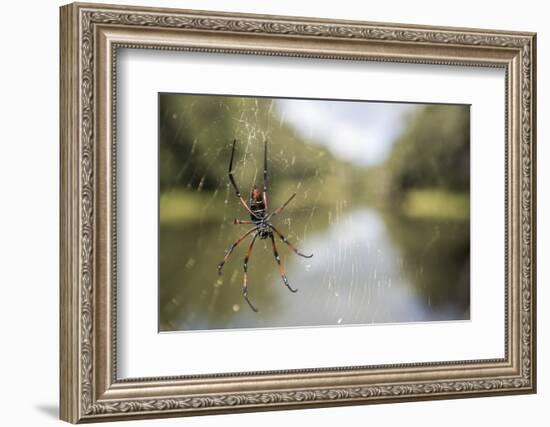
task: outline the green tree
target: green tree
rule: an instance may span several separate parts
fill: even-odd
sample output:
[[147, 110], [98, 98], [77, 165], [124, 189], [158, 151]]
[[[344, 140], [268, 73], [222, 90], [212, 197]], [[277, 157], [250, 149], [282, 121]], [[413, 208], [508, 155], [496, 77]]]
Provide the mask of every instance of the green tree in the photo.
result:
[[407, 129], [394, 145], [391, 155], [386, 165], [391, 173], [391, 189], [398, 192], [413, 188], [436, 188], [454, 191], [469, 191], [470, 161], [470, 111], [469, 106], [444, 105], [430, 105], [418, 111], [413, 117]]

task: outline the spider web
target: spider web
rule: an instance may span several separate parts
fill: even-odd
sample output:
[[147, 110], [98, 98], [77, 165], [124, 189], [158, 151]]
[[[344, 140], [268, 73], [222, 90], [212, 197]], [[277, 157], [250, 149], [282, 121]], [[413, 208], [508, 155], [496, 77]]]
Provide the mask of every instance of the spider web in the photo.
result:
[[[288, 107], [294, 100], [228, 97], [201, 95], [162, 95], [170, 98], [161, 107], [159, 122], [161, 127], [160, 264], [160, 330], [191, 330], [241, 328], [291, 327], [421, 321], [464, 318], [464, 307], [445, 304], [433, 307], [430, 293], [420, 292], [413, 279], [426, 274], [423, 263], [407, 258], [393, 231], [407, 226], [373, 205], [363, 188], [373, 166], [341, 156], [341, 151], [322, 142], [323, 135], [315, 131], [308, 132], [299, 119], [315, 112], [307, 110], [312, 102], [330, 104], [328, 111], [351, 107], [335, 101], [295, 102], [299, 109]], [[280, 215], [273, 218], [274, 225], [303, 252], [315, 254], [310, 260], [298, 257], [278, 238], [277, 247], [291, 285], [299, 290], [295, 294], [288, 291], [281, 280], [270, 241], [257, 239], [249, 261], [249, 296], [260, 312], [251, 311], [242, 297], [243, 259], [251, 238], [246, 239], [236, 248], [219, 277], [216, 267], [233, 241], [251, 226], [233, 224], [233, 218], [249, 220], [249, 215], [239, 203], [227, 176], [232, 139], [237, 140], [233, 174], [246, 201], [253, 185], [262, 186], [264, 140], [268, 142], [268, 190], [269, 212], [278, 207], [295, 191], [297, 196]], [[441, 233], [446, 225], [430, 223], [426, 239]], [[356, 103], [357, 117], [361, 120], [361, 103]]]

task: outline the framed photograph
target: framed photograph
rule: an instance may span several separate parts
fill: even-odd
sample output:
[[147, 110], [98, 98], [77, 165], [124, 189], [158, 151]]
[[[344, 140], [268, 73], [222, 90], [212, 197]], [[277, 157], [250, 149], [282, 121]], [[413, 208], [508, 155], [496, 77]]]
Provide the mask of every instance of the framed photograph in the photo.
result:
[[536, 333], [535, 33], [451, 28], [72, 3], [61, 8], [61, 68], [60, 121], [61, 151], [60, 418], [73, 423], [84, 422], [527, 393], [536, 391]]

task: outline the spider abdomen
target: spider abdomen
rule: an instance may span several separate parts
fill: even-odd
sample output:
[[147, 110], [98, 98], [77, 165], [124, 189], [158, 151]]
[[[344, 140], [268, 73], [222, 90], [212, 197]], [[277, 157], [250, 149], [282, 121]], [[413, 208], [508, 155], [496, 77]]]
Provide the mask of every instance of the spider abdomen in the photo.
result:
[[255, 210], [251, 209], [253, 213], [250, 217], [252, 221], [256, 222], [256, 223], [266, 218], [267, 214], [266, 210], [265, 209], [259, 210]]
[[256, 222], [263, 219], [267, 216], [267, 212], [265, 204], [264, 199], [261, 192], [257, 189], [253, 189], [250, 199], [249, 203], [251, 212], [251, 220]]

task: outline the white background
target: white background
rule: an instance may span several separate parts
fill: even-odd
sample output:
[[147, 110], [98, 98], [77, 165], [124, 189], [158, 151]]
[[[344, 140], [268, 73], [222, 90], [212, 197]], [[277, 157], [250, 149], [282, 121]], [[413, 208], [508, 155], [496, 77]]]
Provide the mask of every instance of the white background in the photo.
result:
[[[2, 38], [0, 141], [0, 187], [2, 204], [0, 227], [0, 285], [4, 291], [0, 303], [2, 350], [0, 354], [0, 400], [2, 404], [1, 420], [3, 425], [57, 425], [58, 379], [58, 107], [58, 1], [28, 1], [3, 5]], [[549, 282], [550, 268], [544, 261], [550, 255], [549, 230], [550, 196], [546, 188], [550, 179], [549, 169], [542, 166], [550, 162], [550, 151], [544, 141], [550, 137], [547, 124], [539, 119], [538, 227], [539, 373], [539, 395], [500, 397], [340, 408], [271, 412], [170, 420], [130, 422], [123, 425], [168, 425], [211, 426], [218, 425], [261, 426], [300, 425], [375, 424], [396, 425], [399, 421], [415, 426], [449, 426], [478, 425], [546, 425], [550, 401], [548, 368], [550, 340], [545, 334], [550, 320], [548, 307], [550, 296], [544, 285]], [[134, 4], [350, 19], [538, 31], [538, 63], [538, 117], [548, 117], [550, 113], [546, 75], [550, 75], [548, 12], [543, 10], [543, 2], [465, 1], [451, 3], [416, 1], [359, 2], [352, 0], [341, 0], [337, 2], [313, 2], [285, 0], [266, 2], [230, 0], [142, 1], [134, 0]]]
[[[227, 55], [143, 50], [124, 50], [118, 55], [117, 128], [118, 160], [118, 237], [117, 286], [119, 334], [118, 373], [120, 378], [166, 376], [208, 373], [300, 369], [304, 368], [500, 358], [504, 356], [504, 187], [504, 69], [335, 61], [330, 62], [307, 59], [250, 56], [228, 59]], [[212, 331], [189, 333], [158, 333], [158, 184], [158, 110], [158, 92], [231, 93], [245, 95], [307, 97], [471, 104], [471, 302], [471, 321], [412, 324], [361, 325], [332, 327]], [[204, 348], [224, 348], [224, 357], [205, 357]], [[491, 174], [484, 172], [487, 162], [494, 164]]]

